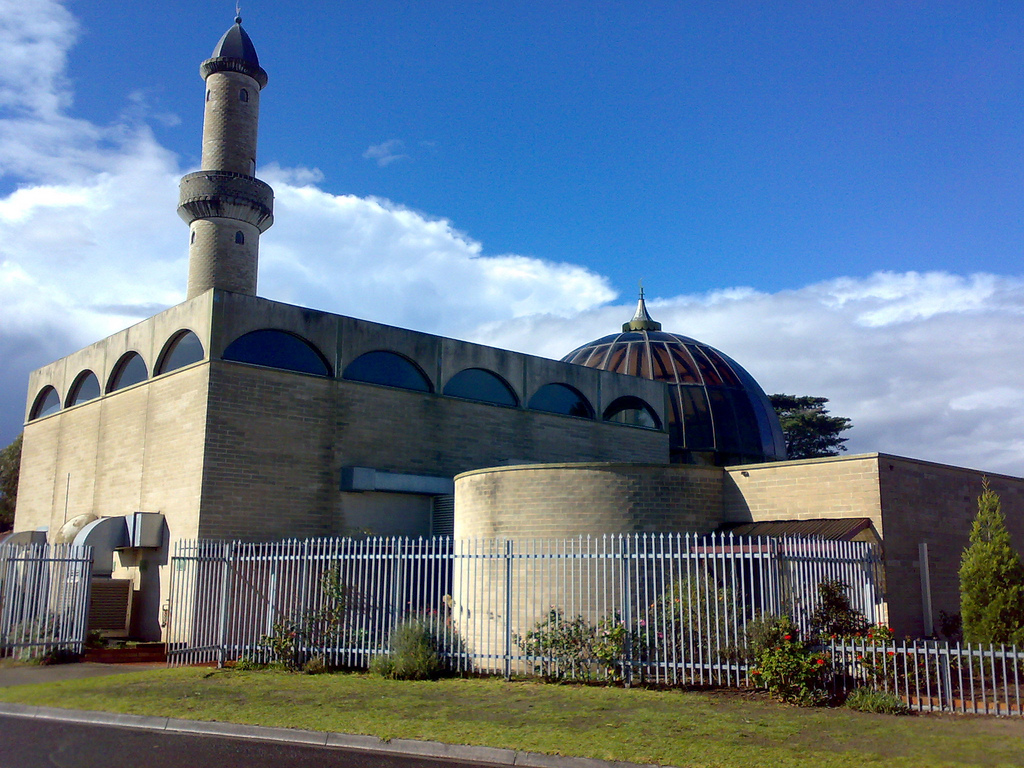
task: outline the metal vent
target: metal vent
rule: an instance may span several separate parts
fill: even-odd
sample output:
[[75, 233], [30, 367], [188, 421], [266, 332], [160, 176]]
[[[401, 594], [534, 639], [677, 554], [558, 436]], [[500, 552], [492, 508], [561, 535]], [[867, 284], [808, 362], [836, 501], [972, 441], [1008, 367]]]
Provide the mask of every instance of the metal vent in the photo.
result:
[[93, 579], [91, 583], [91, 591], [88, 621], [88, 631], [100, 631], [110, 635], [128, 635], [130, 627], [133, 585], [130, 579]]
[[431, 536], [454, 536], [454, 494], [433, 496], [432, 502]]

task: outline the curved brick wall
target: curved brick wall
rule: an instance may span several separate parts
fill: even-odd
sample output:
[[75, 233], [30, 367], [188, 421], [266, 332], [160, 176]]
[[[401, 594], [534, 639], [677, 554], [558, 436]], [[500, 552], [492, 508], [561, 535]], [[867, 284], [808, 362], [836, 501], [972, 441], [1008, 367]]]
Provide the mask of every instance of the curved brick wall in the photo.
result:
[[611, 533], [712, 531], [722, 520], [723, 469], [688, 465], [607, 463], [571, 463], [530, 465], [484, 469], [458, 475], [455, 480], [455, 537], [554, 538]]

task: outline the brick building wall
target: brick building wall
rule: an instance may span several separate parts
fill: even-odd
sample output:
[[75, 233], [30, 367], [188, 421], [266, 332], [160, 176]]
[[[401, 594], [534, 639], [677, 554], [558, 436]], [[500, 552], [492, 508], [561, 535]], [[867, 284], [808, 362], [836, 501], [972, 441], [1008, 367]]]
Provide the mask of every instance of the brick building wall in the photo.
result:
[[430, 512], [420, 500], [391, 493], [393, 512], [377, 511], [383, 518], [373, 520], [374, 509], [362, 495], [338, 491], [342, 466], [366, 466], [385, 471], [448, 477], [470, 470], [527, 458], [545, 462], [615, 458], [654, 461], [667, 455], [667, 433], [515, 408], [505, 408], [431, 394], [255, 367], [213, 360], [200, 533], [203, 537], [257, 539], [333, 535], [368, 528], [376, 532], [392, 530], [386, 515], [404, 516], [413, 532], [429, 533], [429, 519], [413, 520]]
[[[882, 537], [890, 624], [901, 634], [917, 636], [927, 632], [919, 544], [927, 543], [933, 629], [938, 631], [940, 612], [959, 613], [959, 565], [977, 509], [977, 498], [981, 491], [984, 472], [883, 454], [862, 455], [726, 468], [723, 517], [729, 521], [751, 521], [867, 517]], [[1018, 550], [1024, 552], [1024, 479], [989, 474], [990, 485], [1000, 496], [1009, 531]]]
[[719, 468], [659, 464], [573, 463], [484, 469], [456, 477], [456, 537], [554, 538], [611, 533], [656, 532], [707, 532], [715, 529], [720, 521], [723, 470]]

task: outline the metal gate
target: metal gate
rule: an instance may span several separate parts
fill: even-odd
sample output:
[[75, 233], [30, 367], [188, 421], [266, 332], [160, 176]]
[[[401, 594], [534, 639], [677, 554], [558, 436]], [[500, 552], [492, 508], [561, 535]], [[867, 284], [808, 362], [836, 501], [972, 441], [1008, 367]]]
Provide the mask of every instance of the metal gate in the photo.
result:
[[87, 628], [92, 562], [92, 548], [88, 546], [34, 544], [0, 546], [0, 655], [34, 658], [58, 651], [80, 654], [83, 650]]

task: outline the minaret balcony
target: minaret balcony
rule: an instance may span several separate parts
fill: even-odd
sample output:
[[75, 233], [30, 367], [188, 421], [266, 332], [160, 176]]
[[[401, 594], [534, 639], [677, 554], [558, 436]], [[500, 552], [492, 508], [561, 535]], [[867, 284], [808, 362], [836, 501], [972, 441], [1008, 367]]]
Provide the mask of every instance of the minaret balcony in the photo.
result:
[[226, 171], [205, 170], [186, 175], [180, 181], [178, 214], [188, 225], [197, 219], [224, 218], [246, 222], [258, 228], [262, 234], [273, 224], [273, 189], [267, 184], [254, 177]]

